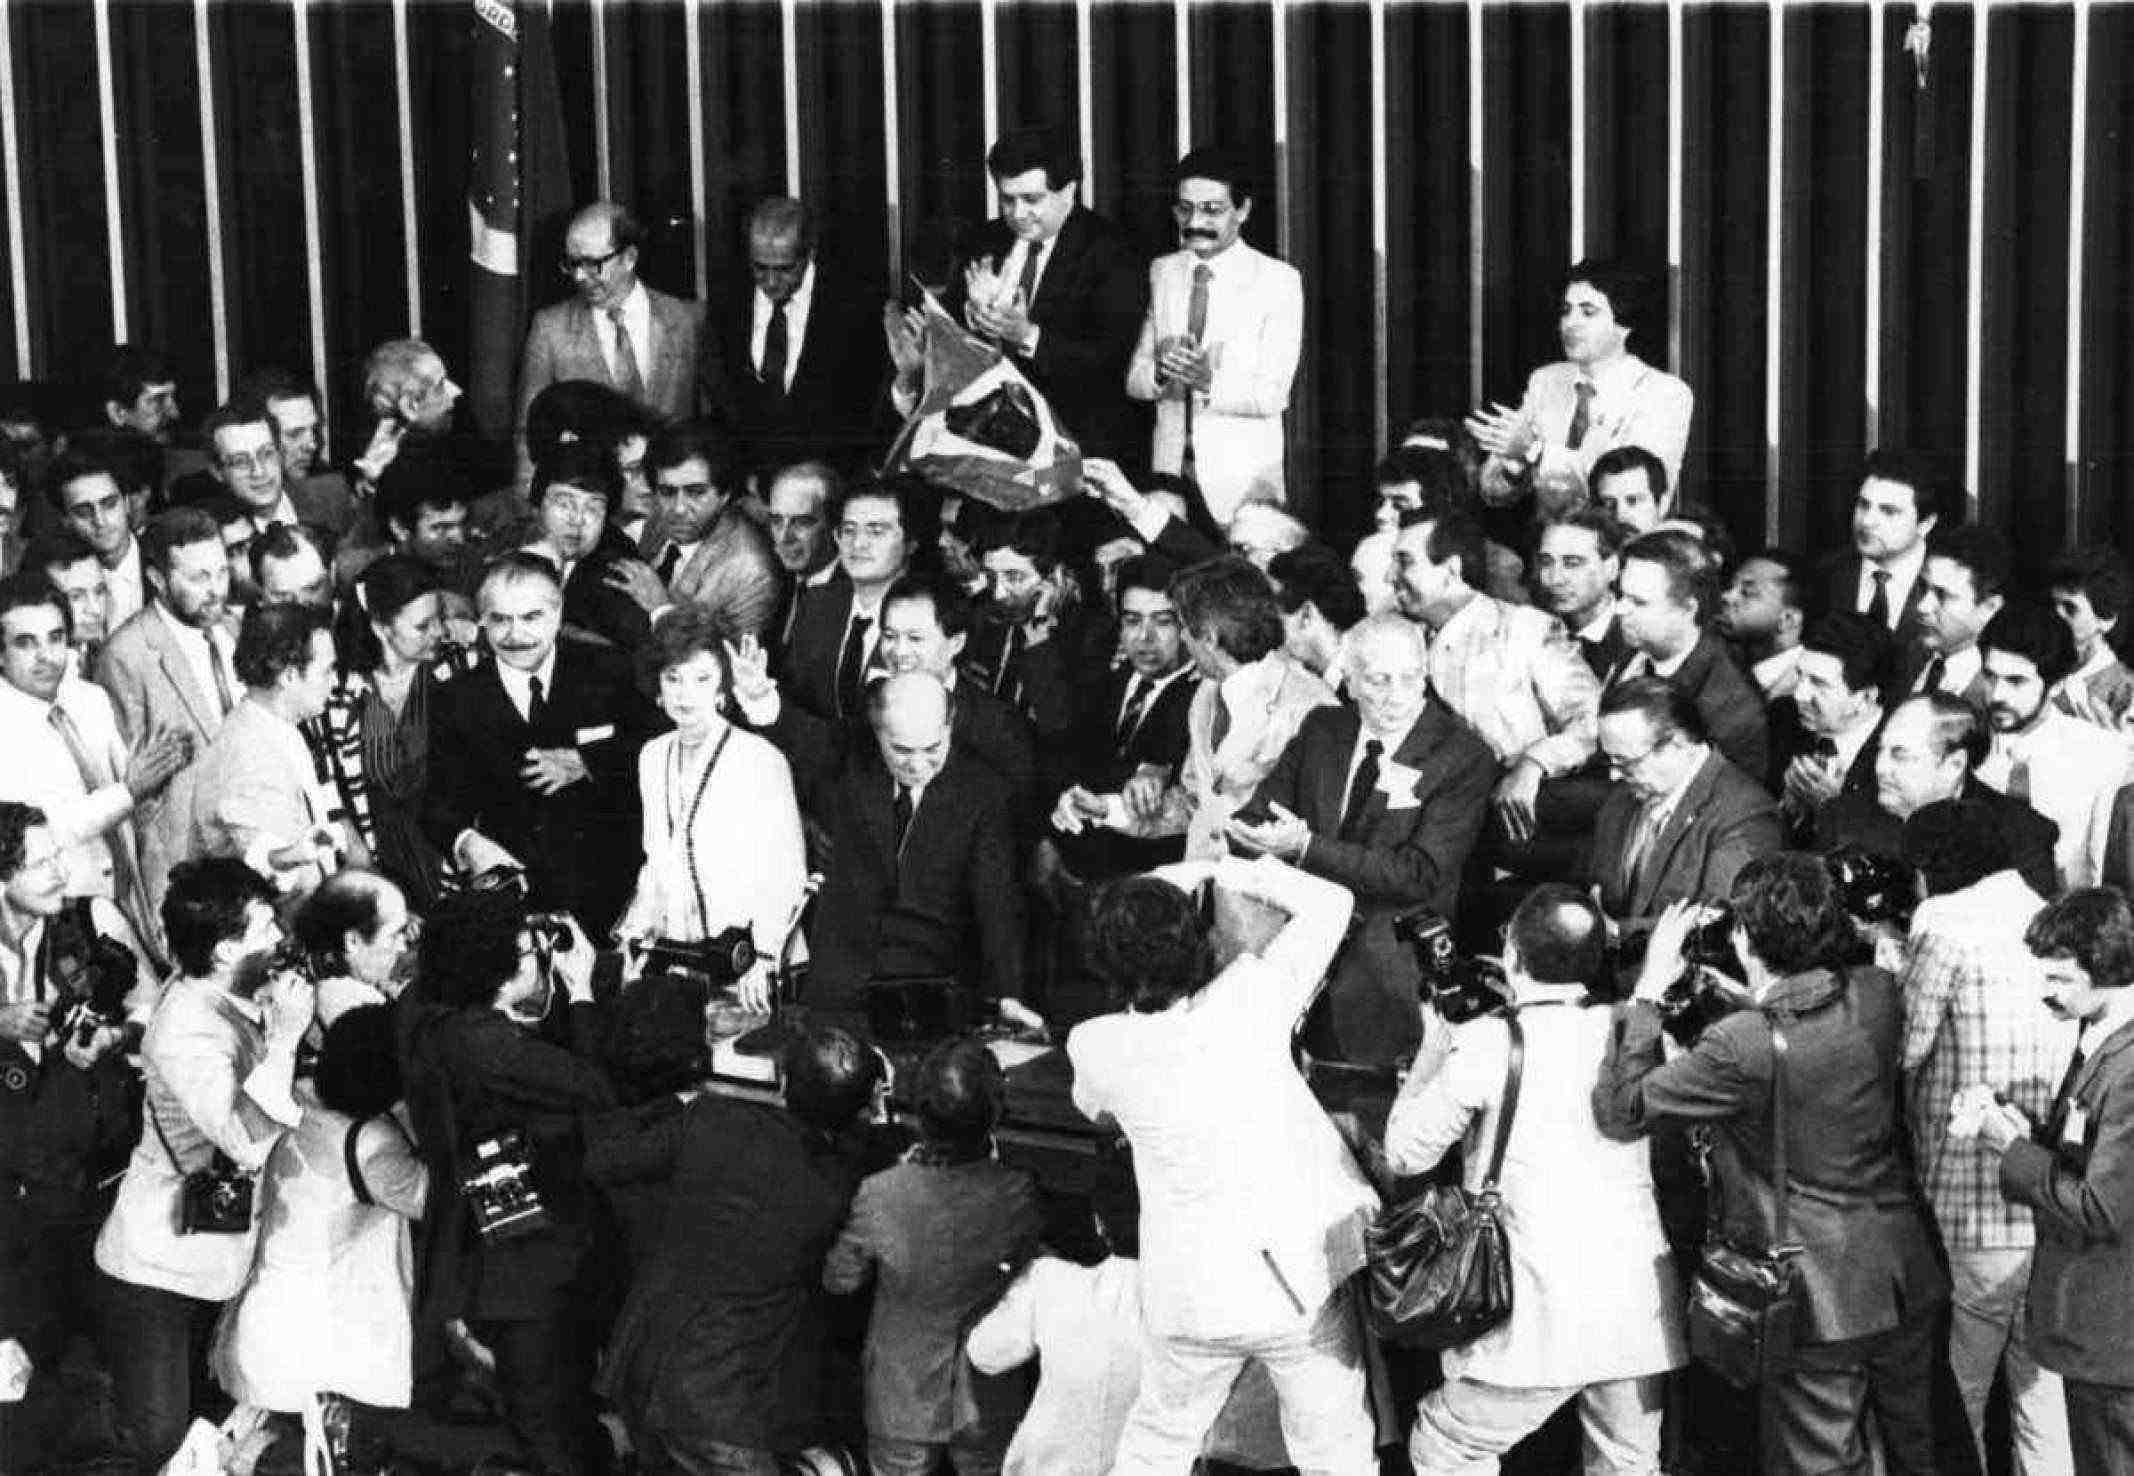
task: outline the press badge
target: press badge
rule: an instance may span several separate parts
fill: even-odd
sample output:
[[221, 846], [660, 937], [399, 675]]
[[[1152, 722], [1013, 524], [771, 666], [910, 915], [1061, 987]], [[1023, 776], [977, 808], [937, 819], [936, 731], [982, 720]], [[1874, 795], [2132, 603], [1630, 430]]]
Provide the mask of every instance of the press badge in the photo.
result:
[[2085, 1109], [2078, 1103], [2071, 1102], [2067, 1108], [2060, 1140], [2064, 1146], [2080, 1149], [2087, 1147], [2087, 1119]]
[[616, 731], [615, 725], [607, 724], [577, 730], [574, 742], [578, 747], [614, 738]]

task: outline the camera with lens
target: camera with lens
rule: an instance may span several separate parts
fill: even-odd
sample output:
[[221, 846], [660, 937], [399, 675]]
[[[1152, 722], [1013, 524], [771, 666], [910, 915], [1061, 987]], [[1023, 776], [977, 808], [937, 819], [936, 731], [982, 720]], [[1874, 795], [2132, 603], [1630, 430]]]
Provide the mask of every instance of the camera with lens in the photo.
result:
[[475, 1166], [461, 1178], [460, 1189], [479, 1237], [487, 1243], [525, 1238], [549, 1227], [550, 1215], [533, 1181], [530, 1153], [521, 1132], [508, 1129], [481, 1140], [474, 1147]]
[[758, 958], [750, 929], [735, 924], [705, 940], [690, 942], [661, 938], [651, 939], [642, 947], [646, 973], [670, 973], [708, 980], [713, 988], [724, 988], [737, 982], [756, 965]]
[[1461, 955], [1455, 945], [1449, 920], [1429, 908], [1419, 908], [1397, 915], [1392, 922], [1393, 935], [1411, 949], [1418, 968], [1418, 990], [1449, 1023], [1463, 1023], [1502, 1008], [1510, 999], [1498, 965], [1494, 961]]
[[1731, 905], [1717, 904], [1686, 936], [1683, 947], [1684, 968], [1663, 993], [1659, 1005], [1664, 1030], [1684, 1047], [1691, 1046], [1712, 1023], [1748, 1004], [1745, 971], [1732, 941], [1737, 919]]
[[1915, 871], [1900, 858], [1847, 844], [1824, 857], [1845, 914], [1862, 924], [1888, 923], [1906, 929], [1918, 899]]
[[79, 1049], [87, 1049], [99, 1031], [108, 1027], [127, 1031], [126, 1001], [137, 979], [137, 960], [125, 943], [86, 928], [78, 946], [68, 951], [71, 956], [55, 957], [55, 971], [70, 995], [59, 1016], [59, 1034]]
[[551, 912], [530, 913], [526, 918], [524, 925], [535, 948], [544, 955], [568, 951], [572, 943], [572, 931], [567, 914]]

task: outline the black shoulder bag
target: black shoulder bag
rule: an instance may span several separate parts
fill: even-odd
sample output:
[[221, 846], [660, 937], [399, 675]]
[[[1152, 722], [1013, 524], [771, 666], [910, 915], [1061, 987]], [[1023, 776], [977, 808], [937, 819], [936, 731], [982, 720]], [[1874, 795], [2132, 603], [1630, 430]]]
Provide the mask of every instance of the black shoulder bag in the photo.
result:
[[1460, 1184], [1431, 1186], [1404, 1204], [1382, 1212], [1366, 1232], [1366, 1305], [1371, 1328], [1382, 1342], [1409, 1348], [1445, 1349], [1466, 1343], [1507, 1321], [1513, 1306], [1512, 1273], [1498, 1184], [1519, 1098], [1524, 1056], [1523, 1030], [1516, 1012], [1505, 1015], [1510, 1041], [1504, 1091], [1487, 1173], [1480, 1189], [1471, 1194]]
[[1789, 1181], [1787, 1147], [1786, 1037], [1775, 1018], [1770, 1019], [1773, 1066], [1772, 1103], [1772, 1168], [1775, 1205], [1771, 1243], [1765, 1248], [1742, 1247], [1723, 1233], [1717, 1198], [1689, 1303], [1689, 1340], [1693, 1357], [1739, 1388], [1759, 1387], [1791, 1366], [1801, 1301], [1797, 1260], [1802, 1248], [1789, 1242]]
[[182, 1180], [179, 1219], [179, 1234], [247, 1234], [251, 1228], [254, 1208], [254, 1176], [241, 1170], [218, 1148], [207, 1166], [187, 1173], [156, 1115], [152, 1101], [143, 1100], [144, 1114]]

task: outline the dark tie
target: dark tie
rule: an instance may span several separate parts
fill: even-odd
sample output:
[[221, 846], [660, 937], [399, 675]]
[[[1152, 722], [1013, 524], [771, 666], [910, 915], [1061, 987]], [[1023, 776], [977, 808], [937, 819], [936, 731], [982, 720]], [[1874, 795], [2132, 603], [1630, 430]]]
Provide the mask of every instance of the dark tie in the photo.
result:
[[1129, 690], [1115, 725], [1114, 734], [1114, 746], [1123, 746], [1136, 732], [1146, 712], [1154, 693], [1156, 684], [1153, 680], [1137, 675], [1130, 679]]
[[679, 544], [670, 541], [662, 555], [656, 570], [658, 577], [663, 584], [670, 584], [681, 562], [681, 549]]
[[1920, 683], [1916, 690], [1921, 694], [1939, 691], [1946, 671], [1946, 659], [1938, 655], [1932, 658], [1922, 673]]
[[1383, 744], [1376, 738], [1365, 741], [1362, 756], [1350, 784], [1338, 833], [1341, 840], [1359, 839], [1368, 798], [1379, 782]]
[[529, 678], [528, 689], [529, 694], [526, 718], [528, 726], [538, 730], [543, 726], [547, 715], [546, 696], [542, 679], [537, 676]]
[[2011, 763], [2006, 791], [2011, 798], [2028, 803], [2032, 793], [2031, 767], [2027, 758], [2018, 757]]
[[892, 805], [892, 828], [893, 850], [900, 856], [913, 816], [914, 807], [910, 790], [902, 785], [896, 785]]
[[1038, 284], [1038, 277], [1043, 248], [1041, 243], [1032, 242], [1027, 247], [1019, 282], [1019, 291], [1026, 313], [1034, 306], [1034, 299]]
[[782, 397], [786, 394], [786, 376], [789, 348], [786, 301], [774, 301], [766, 331], [758, 380], [773, 396]]
[[850, 622], [838, 662], [835, 695], [839, 716], [849, 718], [859, 714], [864, 693], [863, 682], [867, 651], [867, 636], [873, 623], [871, 617], [855, 615]]
[[1209, 747], [1211, 754], [1219, 751], [1231, 727], [1231, 716], [1221, 690], [1217, 688], [1214, 694], [1214, 702], [1210, 725]]
[[1002, 645], [1001, 653], [992, 684], [992, 691], [998, 696], [1008, 690], [1012, 681], [1014, 664], [1019, 654], [1020, 642], [1020, 627], [1011, 625], [1007, 628]]
[[214, 639], [211, 633], [203, 632], [203, 637], [207, 642], [210, 655], [211, 670], [216, 686], [216, 694], [221, 713], [226, 716], [234, 708], [236, 700], [228, 664], [219, 645]]
[[1623, 876], [1624, 893], [1633, 899], [1637, 896], [1639, 875], [1660, 827], [1661, 813], [1657, 805], [1649, 803], [1642, 808], [1624, 855]]
[[1590, 381], [1581, 379], [1574, 386], [1576, 403], [1566, 437], [1567, 449], [1579, 450], [1590, 429], [1590, 407], [1596, 388]]
[[[1200, 346], [1205, 333], [1209, 302], [1209, 285], [1213, 270], [1203, 262], [1194, 267], [1188, 310], [1187, 335], [1196, 348]], [[1196, 456], [1194, 441], [1194, 392], [1189, 388], [1184, 403], [1184, 437], [1181, 458], [1181, 473], [1189, 478], [1194, 475]]]
[[623, 308], [619, 304], [606, 310], [615, 330], [617, 370], [614, 387], [629, 399], [642, 400], [645, 394], [645, 387], [630, 333], [625, 321]]
[[1582, 654], [1589, 668], [1596, 677], [1605, 681], [1611, 673], [1606, 647], [1603, 641], [1580, 636], [1578, 639]]
[[1889, 570], [1878, 568], [1871, 571], [1873, 591], [1864, 614], [1879, 625], [1886, 627], [1890, 625], [1890, 614], [1889, 587], [1891, 576]]
[[2086, 1023], [2078, 1034], [2076, 1046], [2056, 1090], [2044, 1123], [2042, 1141], [2050, 1148], [2059, 1142], [2064, 1126], [2068, 1106], [2071, 1100], [2075, 1083], [2086, 1060], [2085, 1040], [2087, 1029]]

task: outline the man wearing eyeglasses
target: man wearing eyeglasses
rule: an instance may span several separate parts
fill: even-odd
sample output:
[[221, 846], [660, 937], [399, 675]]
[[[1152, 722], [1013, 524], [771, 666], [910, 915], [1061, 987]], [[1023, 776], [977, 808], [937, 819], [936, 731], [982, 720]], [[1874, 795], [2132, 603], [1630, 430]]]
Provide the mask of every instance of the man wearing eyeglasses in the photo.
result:
[[1151, 302], [1128, 373], [1128, 394], [1157, 404], [1152, 469], [1196, 480], [1215, 523], [1226, 526], [1237, 507], [1248, 500], [1283, 501], [1283, 420], [1299, 356], [1303, 317], [1301, 279], [1294, 268], [1257, 250], [1240, 238], [1255, 203], [1251, 174], [1226, 148], [1204, 147], [1189, 152], [1175, 167], [1173, 213], [1182, 249], [1157, 259], [1150, 267]]
[[519, 381], [517, 429], [521, 461], [520, 485], [526, 485], [531, 468], [525, 447], [526, 410], [541, 391], [558, 380], [585, 379], [607, 384], [667, 420], [687, 418], [697, 410], [702, 306], [647, 287], [636, 274], [643, 231], [635, 217], [622, 206], [602, 200], [582, 209], [569, 223], [559, 270], [574, 296], [537, 312], [525, 344]]
[[209, 509], [221, 525], [234, 572], [246, 568], [250, 542], [276, 525], [306, 524], [336, 537], [350, 526], [355, 510], [346, 492], [310, 482], [290, 487], [273, 422], [263, 401], [245, 396], [232, 399], [210, 415], [204, 427], [210, 453], [212, 474], [224, 493]]

